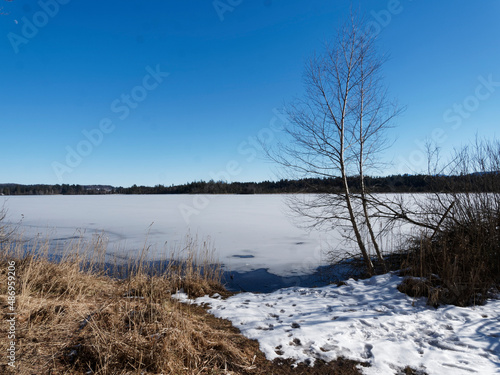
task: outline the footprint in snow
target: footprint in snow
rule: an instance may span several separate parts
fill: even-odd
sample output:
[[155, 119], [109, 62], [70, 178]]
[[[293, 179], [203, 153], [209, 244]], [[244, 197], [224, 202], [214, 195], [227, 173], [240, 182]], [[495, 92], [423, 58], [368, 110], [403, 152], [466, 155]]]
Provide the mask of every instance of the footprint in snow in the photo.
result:
[[366, 344], [365, 347], [365, 349], [361, 356], [366, 359], [372, 358], [373, 356], [372, 351], [373, 347], [374, 346], [370, 344]]
[[321, 347], [320, 348], [321, 351], [324, 352], [334, 351], [338, 351], [341, 349], [336, 345], [327, 343]]
[[461, 366], [456, 364], [450, 363], [442, 363], [442, 365], [447, 367], [454, 368], [466, 371], [472, 373], [477, 373], [477, 371], [469, 367]]
[[365, 326], [372, 327], [373, 327], [373, 325], [364, 319], [360, 319], [359, 322], [365, 325]]
[[255, 329], [260, 330], [267, 331], [274, 330], [274, 325], [272, 324], [270, 324], [266, 327], [264, 327], [260, 326]]

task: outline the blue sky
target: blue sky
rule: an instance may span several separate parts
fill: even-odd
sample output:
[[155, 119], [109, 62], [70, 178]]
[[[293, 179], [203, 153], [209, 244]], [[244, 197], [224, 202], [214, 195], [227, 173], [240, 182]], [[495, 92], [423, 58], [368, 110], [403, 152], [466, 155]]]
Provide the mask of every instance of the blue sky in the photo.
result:
[[[256, 153], [255, 140], [259, 136], [270, 143], [276, 139], [282, 118], [278, 109], [303, 93], [302, 74], [306, 60], [334, 36], [335, 30], [348, 15], [351, 1], [248, 0], [134, 1], [109, 0], [104, 2], [56, 0], [29, 1], [16, 0], [2, 4], [5, 15], [0, 16], [0, 182], [133, 185], [179, 184], [195, 180], [224, 179], [231, 181], [258, 181], [276, 178], [275, 168]], [[489, 138], [499, 136], [500, 70], [500, 1], [431, 0], [353, 0], [380, 34], [380, 51], [391, 53], [385, 68], [385, 80], [392, 96], [407, 108], [390, 135], [396, 140], [383, 157], [394, 164], [380, 174], [420, 172], [424, 169], [422, 145], [426, 138], [433, 138], [445, 152], [474, 138], [475, 134]]]

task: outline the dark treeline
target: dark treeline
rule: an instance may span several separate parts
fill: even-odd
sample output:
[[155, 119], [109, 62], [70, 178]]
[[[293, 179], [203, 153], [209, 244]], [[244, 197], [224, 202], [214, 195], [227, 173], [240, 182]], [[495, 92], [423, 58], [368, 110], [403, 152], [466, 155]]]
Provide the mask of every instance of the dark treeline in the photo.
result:
[[[278, 181], [246, 182], [201, 181], [172, 186], [157, 185], [153, 187], [148, 186], [116, 187], [105, 185], [36, 185], [0, 184], [0, 194], [5, 195], [80, 195], [103, 194], [267, 194], [290, 193], [340, 193], [342, 189], [342, 183], [340, 178], [331, 178], [323, 179], [316, 178], [312, 179], [290, 180], [283, 179]], [[395, 175], [384, 177], [366, 177], [366, 183], [368, 190], [374, 193], [407, 193], [461, 191], [480, 191], [500, 192], [500, 173], [491, 174], [473, 174], [457, 176], [401, 175]], [[350, 177], [349, 183], [353, 193], [359, 192], [359, 177]]]
[[115, 188], [107, 185], [71, 185], [66, 184], [58, 185], [46, 185], [40, 184], [32, 185], [10, 184], [0, 184], [0, 195], [81, 195], [104, 194], [109, 194], [114, 192]]

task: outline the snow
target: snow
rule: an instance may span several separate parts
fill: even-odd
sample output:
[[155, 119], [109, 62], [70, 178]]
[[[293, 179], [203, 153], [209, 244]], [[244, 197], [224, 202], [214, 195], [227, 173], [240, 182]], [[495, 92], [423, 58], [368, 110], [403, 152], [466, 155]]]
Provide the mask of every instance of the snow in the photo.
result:
[[219, 259], [226, 271], [247, 272], [266, 268], [269, 273], [280, 276], [292, 276], [312, 274], [318, 266], [325, 265], [324, 251], [340, 242], [338, 233], [300, 230], [287, 214], [287, 208], [282, 195], [99, 195], [95, 196], [11, 196], [4, 199], [9, 221], [16, 223], [22, 219], [25, 236], [32, 237], [38, 234], [49, 237], [52, 241], [63, 242], [83, 233], [86, 237], [103, 231], [109, 240], [108, 253], [127, 256], [137, 254], [143, 249], [147, 238], [148, 244], [153, 244], [149, 256], [160, 258], [165, 244], [167, 248], [182, 244], [188, 232], [201, 238], [211, 237]]
[[[219, 296], [198, 298], [190, 303], [209, 304], [212, 315], [229, 320], [248, 338], [258, 340], [261, 349], [270, 361], [278, 357], [292, 358], [297, 361], [313, 364], [316, 359], [328, 361], [341, 357], [369, 363], [370, 367], [360, 367], [364, 374], [398, 374], [406, 365], [431, 375], [486, 374], [500, 374], [500, 300], [489, 300], [485, 305], [463, 308], [452, 306], [443, 306], [437, 309], [427, 306], [424, 299], [414, 299], [398, 291], [397, 286], [403, 279], [393, 274], [387, 274], [360, 281], [348, 280], [347, 285], [316, 288], [289, 288], [266, 294], [241, 293], [224, 300]], [[175, 297], [186, 302], [188, 297], [178, 292]]]

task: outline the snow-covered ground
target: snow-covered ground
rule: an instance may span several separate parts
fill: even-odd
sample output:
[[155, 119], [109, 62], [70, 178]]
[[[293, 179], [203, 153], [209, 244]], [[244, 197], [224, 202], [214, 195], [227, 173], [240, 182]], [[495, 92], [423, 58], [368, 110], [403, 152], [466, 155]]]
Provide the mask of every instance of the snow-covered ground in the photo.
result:
[[266, 294], [242, 293], [224, 300], [217, 296], [199, 298], [191, 302], [182, 292], [174, 296], [186, 302], [210, 305], [210, 312], [218, 317], [228, 319], [246, 336], [259, 341], [261, 349], [269, 360], [279, 357], [292, 358], [300, 362], [313, 363], [315, 359], [332, 360], [342, 357], [369, 363], [371, 367], [361, 367], [364, 374], [398, 374], [405, 366], [438, 375], [479, 374], [483, 375], [500, 374], [500, 300], [490, 300], [483, 306], [464, 308], [445, 306], [437, 309], [425, 305], [425, 299], [413, 299], [398, 291], [397, 286], [403, 279], [392, 274], [388, 274], [361, 281], [348, 280], [347, 285], [316, 288], [289, 288]]
[[103, 196], [13, 196], [0, 198], [0, 209], [3, 202], [8, 212], [8, 219], [15, 223], [22, 219], [22, 228], [28, 238], [38, 233], [60, 243], [82, 233], [88, 236], [94, 233], [104, 232], [109, 239], [109, 253], [136, 255], [144, 246], [146, 240], [153, 245], [149, 253], [161, 252], [165, 247], [169, 248], [183, 242], [188, 232], [201, 238], [211, 237], [218, 257], [228, 271], [246, 272], [266, 268], [270, 273], [281, 276], [293, 276], [311, 274], [318, 266], [326, 264], [323, 253], [331, 246], [336, 246], [342, 251], [338, 233], [312, 232], [297, 228], [287, 214], [287, 207], [281, 195], [107, 195]]

